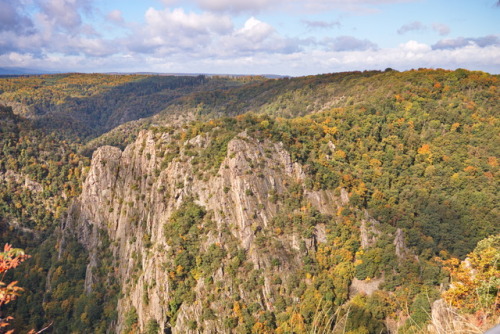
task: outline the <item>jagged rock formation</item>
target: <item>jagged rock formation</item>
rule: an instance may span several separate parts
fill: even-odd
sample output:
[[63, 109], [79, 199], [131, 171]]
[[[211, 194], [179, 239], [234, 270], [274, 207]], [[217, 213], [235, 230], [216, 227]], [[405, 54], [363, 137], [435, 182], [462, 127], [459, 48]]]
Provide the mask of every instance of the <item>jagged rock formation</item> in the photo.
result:
[[[264, 252], [256, 243], [257, 235], [267, 230], [272, 219], [281, 210], [281, 203], [272, 198], [284, 195], [291, 184], [301, 184], [305, 177], [304, 171], [300, 165], [292, 162], [290, 156], [281, 144], [255, 140], [244, 133], [238, 135], [227, 144], [227, 156], [215, 173], [203, 173], [192, 164], [193, 158], [188, 155], [188, 148], [202, 150], [209, 144], [210, 138], [206, 135], [200, 135], [186, 142], [179, 152], [179, 156], [161, 170], [162, 151], [172, 139], [170, 134], [155, 134], [149, 130], [140, 133], [135, 143], [129, 146], [122, 152], [118, 148], [107, 146], [101, 147], [94, 153], [92, 163], [79, 200], [73, 204], [64, 227], [66, 231], [74, 231], [91, 256], [86, 277], [86, 290], [90, 291], [96, 282], [94, 272], [99, 261], [97, 251], [102, 231], [109, 235], [113, 257], [116, 261], [117, 275], [124, 294], [118, 305], [119, 317], [117, 327], [118, 333], [124, 326], [124, 315], [133, 305], [137, 310], [140, 328], [144, 328], [147, 321], [153, 319], [163, 328], [170, 325], [165, 321], [169, 318], [168, 304], [172, 288], [163, 265], [169, 261], [164, 227], [174, 211], [190, 198], [209, 212], [217, 227], [204, 236], [201, 248], [206, 250], [212, 244], [225, 245], [234, 241], [238, 248], [244, 249], [253, 268], [263, 270], [271, 268], [273, 259], [278, 259], [281, 265], [277, 269], [283, 278], [302, 264], [302, 255], [299, 250], [303, 242], [308, 250], [314, 247], [316, 242], [326, 242], [325, 229], [321, 224], [316, 226], [314, 234], [309, 239], [294, 233], [279, 235], [274, 239], [279, 246], [272, 253]], [[220, 333], [224, 331], [220, 320], [202, 320], [203, 307], [201, 303], [196, 302], [190, 305], [183, 304], [178, 314], [173, 331], [184, 332], [188, 321], [196, 320], [198, 324], [202, 324], [206, 332]], [[304, 195], [317, 210], [326, 214], [335, 212], [341, 201], [330, 191], [305, 191]], [[234, 285], [222, 264], [213, 275], [213, 280], [220, 283], [228, 298]], [[270, 279], [266, 279], [256, 302], [261, 303], [264, 309], [272, 309], [273, 297]], [[200, 278], [195, 287], [197, 300], [203, 300], [207, 292], [204, 280]], [[215, 313], [222, 309], [223, 299], [211, 303]], [[248, 294], [241, 288], [240, 295]]]

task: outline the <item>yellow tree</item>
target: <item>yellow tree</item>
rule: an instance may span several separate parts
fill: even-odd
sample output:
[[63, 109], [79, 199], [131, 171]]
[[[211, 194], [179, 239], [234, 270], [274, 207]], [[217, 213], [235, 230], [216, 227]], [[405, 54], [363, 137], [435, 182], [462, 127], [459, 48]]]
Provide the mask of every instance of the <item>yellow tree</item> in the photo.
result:
[[475, 312], [478, 317], [493, 319], [500, 316], [500, 235], [495, 235], [480, 241], [474, 251], [470, 253], [464, 261], [453, 258], [444, 262], [446, 270], [450, 271], [451, 281], [450, 288], [442, 294], [444, 299], [451, 305], [462, 311], [469, 313]]

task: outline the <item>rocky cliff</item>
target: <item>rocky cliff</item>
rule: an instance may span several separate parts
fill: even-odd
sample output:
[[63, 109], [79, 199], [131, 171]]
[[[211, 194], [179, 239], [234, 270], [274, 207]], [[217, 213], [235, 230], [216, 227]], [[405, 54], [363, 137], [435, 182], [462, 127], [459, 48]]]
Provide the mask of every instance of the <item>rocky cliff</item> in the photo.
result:
[[[91, 292], [93, 284], [99, 284], [95, 279], [95, 272], [100, 262], [97, 250], [102, 232], [109, 236], [113, 258], [117, 269], [116, 277], [121, 283], [123, 295], [119, 301], [117, 331], [121, 332], [125, 326], [125, 315], [133, 306], [137, 311], [139, 329], [144, 329], [148, 321], [155, 321], [162, 329], [172, 326], [173, 332], [185, 332], [187, 328], [203, 328], [205, 332], [221, 333], [226, 330], [222, 321], [224, 315], [228, 316], [234, 305], [225, 305], [237, 294], [247, 297], [246, 303], [258, 303], [263, 310], [272, 310], [277, 292], [270, 279], [275, 275], [285, 279], [303, 265], [303, 256], [318, 243], [326, 241], [324, 224], [316, 223], [311, 234], [305, 236], [298, 232], [284, 234], [269, 223], [284, 209], [283, 199], [288, 196], [290, 187], [297, 187], [309, 206], [324, 214], [334, 214], [341, 201], [330, 191], [309, 191], [301, 188], [305, 177], [302, 166], [293, 162], [282, 144], [256, 140], [242, 132], [227, 143], [227, 153], [221, 164], [213, 172], [200, 170], [190, 152], [206, 148], [211, 139], [209, 134], [199, 135], [183, 143], [174, 158], [165, 165], [165, 158], [175, 141], [170, 134], [145, 131], [140, 133], [135, 143], [127, 147], [123, 152], [112, 146], [101, 147], [94, 153], [91, 166], [79, 200], [73, 204], [64, 227], [67, 231], [75, 231], [79, 240], [89, 252], [90, 258], [86, 276], [86, 290]], [[208, 217], [202, 224], [211, 226], [198, 226], [201, 230], [198, 239], [200, 253], [207, 253], [213, 244], [225, 251], [211, 274], [198, 276], [192, 288], [196, 295], [195, 303], [183, 302], [174, 315], [169, 304], [173, 294], [172, 275], [168, 268], [172, 261], [172, 247], [167, 242], [169, 237], [164, 226], [170, 224], [171, 215], [189, 200], [206, 210]], [[258, 285], [245, 287], [237, 282], [256, 269], [268, 273]], [[232, 275], [227, 274], [227, 267], [235, 260], [238, 250], [244, 252], [246, 261], [241, 261]], [[214, 285], [219, 290], [218, 299], [205, 304]], [[203, 316], [206, 305], [211, 309], [216, 317]], [[271, 235], [270, 241], [258, 240], [260, 235]], [[265, 242], [273, 242], [272, 250], [265, 248]]]

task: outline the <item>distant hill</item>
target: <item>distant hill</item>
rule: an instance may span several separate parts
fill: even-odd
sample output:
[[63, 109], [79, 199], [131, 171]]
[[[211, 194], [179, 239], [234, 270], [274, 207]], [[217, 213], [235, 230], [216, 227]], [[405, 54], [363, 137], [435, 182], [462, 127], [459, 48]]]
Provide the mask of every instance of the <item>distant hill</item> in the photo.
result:
[[27, 68], [11, 67], [0, 67], [0, 76], [9, 75], [7, 76], [14, 75], [28, 75], [47, 74], [53, 74], [58, 72], [44, 70]]
[[272, 74], [251, 75], [245, 74], [238, 74], [216, 73], [174, 73], [152, 72], [110, 72], [105, 74], [118, 75], [148, 75], [171, 76], [197, 76], [201, 75], [209, 77], [229, 77], [233, 78], [250, 77], [263, 77], [269, 79], [278, 79], [290, 77], [288, 76]]
[[[251, 75], [245, 74], [238, 74], [216, 73], [175, 73], [153, 72], [106, 72], [101, 74], [112, 75], [140, 75], [163, 76], [182, 76], [191, 77], [198, 76], [202, 75], [208, 77], [230, 77], [234, 78], [254, 76], [258, 76], [263, 77], [269, 79], [277, 79], [289, 77], [287, 76], [272, 74]], [[8, 76], [31, 75], [56, 74], [62, 74], [67, 72], [54, 71], [50, 71], [46, 70], [29, 68], [13, 67], [0, 67], [0, 76]]]
[[0, 103], [13, 107], [15, 113], [36, 121], [39, 127], [60, 131], [72, 136], [85, 137], [90, 137], [98, 135], [110, 130], [123, 123], [154, 115], [163, 110], [173, 101], [186, 95], [196, 92], [207, 92], [240, 86], [251, 81], [265, 81], [263, 77], [238, 78], [220, 77], [209, 78], [203, 75], [191, 76], [126, 75], [67, 73], [63, 74], [32, 76], [17, 78], [6, 78], [0, 81]]

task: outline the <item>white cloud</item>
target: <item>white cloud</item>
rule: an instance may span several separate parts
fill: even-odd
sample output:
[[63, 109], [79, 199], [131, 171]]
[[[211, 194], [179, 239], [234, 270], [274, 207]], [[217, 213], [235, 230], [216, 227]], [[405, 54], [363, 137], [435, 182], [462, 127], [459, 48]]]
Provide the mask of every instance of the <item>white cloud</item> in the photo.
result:
[[116, 24], [123, 24], [124, 22], [123, 15], [122, 17], [122, 12], [119, 10], [113, 10], [106, 15], [106, 19]]
[[246, 55], [250, 53], [262, 52], [267, 53], [289, 53], [297, 51], [301, 42], [298, 40], [289, 39], [279, 35], [272, 26], [253, 17], [251, 17], [245, 22], [243, 27], [237, 30], [232, 33], [221, 38], [220, 43], [216, 48], [219, 51], [215, 53], [220, 56], [231, 56]]
[[[30, 1], [14, 1], [18, 7], [9, 7], [14, 8], [18, 18], [22, 20], [21, 13], [28, 13], [28, 6], [32, 6], [31, 10], [38, 9], [28, 20], [33, 28], [27, 33], [20, 33], [17, 28], [13, 31], [0, 31], [0, 54], [25, 53], [41, 59], [49, 53], [58, 53], [72, 55], [83, 53], [92, 56], [101, 56], [113, 54], [115, 48], [102, 38], [93, 26], [83, 21], [83, 16], [91, 16], [93, 12], [90, 0], [34, 0]], [[1, 6], [4, 0], [0, 0], [0, 10], [5, 8]]]
[[460, 37], [453, 39], [447, 39], [441, 40], [432, 46], [433, 49], [455, 49], [462, 48], [467, 46], [474, 45], [479, 47], [496, 46], [500, 46], [500, 38], [494, 35], [485, 36], [476, 38], [468, 38]]
[[300, 41], [286, 38], [278, 34], [272, 25], [252, 17], [248, 18], [241, 28], [236, 30], [229, 16], [207, 12], [201, 13], [186, 12], [182, 9], [171, 10], [167, 9], [161, 11], [151, 8], [146, 13], [146, 26], [137, 31], [129, 38], [122, 40], [123, 44], [130, 50], [136, 53], [144, 53], [171, 57], [177, 54], [182, 54], [185, 59], [191, 58], [196, 59], [206, 57], [210, 58], [217, 57], [231, 57], [258, 52], [274, 53], [293, 52], [297, 50]]
[[409, 23], [402, 26], [397, 30], [398, 34], [404, 34], [411, 31], [422, 31], [427, 29], [427, 27], [425, 25], [418, 21], [414, 21], [414, 22]]
[[[36, 28], [32, 33], [26, 34], [20, 34], [9, 31], [0, 32], [0, 54], [11, 54], [24, 53], [32, 57], [43, 59], [50, 54], [73, 55], [86, 54], [84, 55], [100, 57], [114, 54], [117, 50], [117, 46], [113, 45], [110, 41], [103, 39], [93, 26], [83, 22], [82, 17], [83, 13], [89, 16], [92, 11], [89, 0], [49, 0], [45, 1], [37, 0], [36, 3], [40, 5], [39, 10], [31, 18], [33, 24]], [[25, 10], [20, 7], [19, 11]]]
[[22, 4], [15, 1], [9, 0], [0, 0], [0, 32], [9, 31], [14, 31], [19, 34], [27, 34], [34, 33], [34, 25], [32, 21], [28, 16], [23, 13], [23, 9]]
[[149, 7], [145, 15], [146, 25], [133, 33], [136, 34], [129, 39], [124, 41], [124, 44], [129, 44], [129, 48], [137, 52], [144, 52], [148, 53], [160, 51], [164, 53], [185, 51], [183, 52], [187, 52], [202, 48], [210, 44], [214, 38], [219, 35], [231, 32], [233, 27], [230, 17], [212, 14], [207, 12], [199, 14], [192, 12], [188, 13], [181, 9], [168, 10], [170, 9], [158, 10]]
[[450, 33], [450, 29], [447, 25], [439, 23], [435, 23], [432, 25], [432, 29], [438, 33], [439, 35], [444, 36], [449, 34]]
[[207, 34], [210, 32], [223, 33], [229, 31], [232, 27], [232, 23], [229, 17], [225, 16], [220, 16], [209, 13], [204, 13], [198, 14], [193, 12], [187, 13], [180, 7], [171, 11], [170, 9], [160, 10], [149, 8], [145, 14], [146, 22], [150, 28], [162, 30], [168, 33], [172, 31], [177, 31], [182, 30], [188, 33], [198, 33]]
[[429, 45], [412, 40], [409, 41], [400, 45], [400, 49], [404, 51], [419, 53], [427, 52], [428, 51], [432, 49]]
[[243, 39], [251, 43], [257, 43], [261, 42], [275, 32], [274, 28], [270, 25], [266, 23], [262, 22], [258, 20], [251, 16], [245, 23], [243, 27], [235, 32], [234, 37]]
[[82, 24], [82, 13], [89, 15], [92, 13], [92, 8], [90, 0], [39, 0], [38, 2], [41, 9], [41, 14], [44, 15], [46, 20], [51, 22], [56, 29], [60, 29], [66, 32], [71, 32], [75, 33]]

